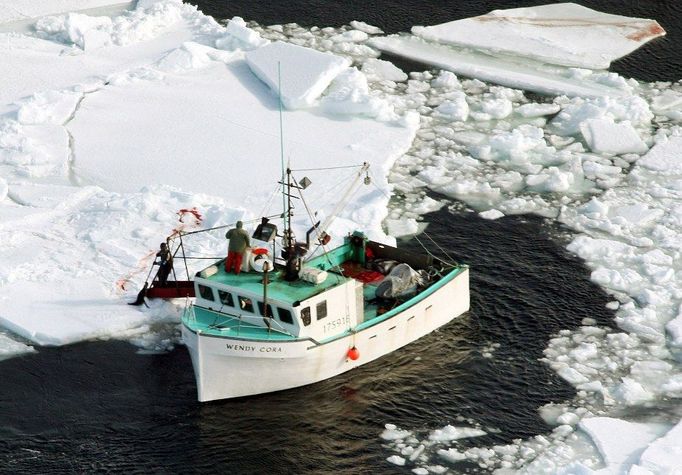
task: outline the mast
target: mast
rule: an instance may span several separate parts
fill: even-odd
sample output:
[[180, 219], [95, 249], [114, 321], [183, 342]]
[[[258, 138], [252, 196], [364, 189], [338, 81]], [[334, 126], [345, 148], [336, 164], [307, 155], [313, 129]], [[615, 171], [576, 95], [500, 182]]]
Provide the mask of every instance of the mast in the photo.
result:
[[283, 257], [286, 261], [286, 265], [285, 280], [292, 281], [298, 279], [298, 273], [300, 269], [300, 254], [292, 228], [291, 224], [291, 220], [293, 213], [291, 186], [298, 187], [297, 185], [292, 185], [292, 181], [291, 170], [288, 163], [285, 170], [284, 156], [282, 99], [281, 82], [281, 62], [278, 61], [278, 94], [279, 110], [280, 132], [280, 152], [282, 176], [280, 182], [282, 186], [283, 214], [284, 225], [283, 246]]
[[281, 62], [278, 60], [278, 99], [279, 115], [280, 137], [280, 148], [281, 170], [282, 198], [283, 213], [284, 235], [287, 236], [290, 229], [290, 219], [291, 207], [290, 198], [287, 203], [286, 195], [290, 195], [290, 170], [288, 166], [286, 167], [287, 181], [285, 182], [284, 148], [283, 135], [283, 111], [281, 83]]

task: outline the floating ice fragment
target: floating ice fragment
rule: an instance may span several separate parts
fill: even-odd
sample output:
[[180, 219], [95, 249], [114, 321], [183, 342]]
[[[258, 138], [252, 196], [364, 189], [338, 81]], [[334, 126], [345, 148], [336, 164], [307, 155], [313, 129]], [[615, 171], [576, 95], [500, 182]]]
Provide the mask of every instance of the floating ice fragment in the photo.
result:
[[436, 109], [437, 113], [453, 121], [466, 121], [469, 115], [470, 110], [464, 93], [460, 91], [454, 91], [448, 95], [449, 99], [441, 103]]
[[398, 117], [393, 108], [386, 100], [370, 95], [367, 78], [364, 74], [354, 67], [349, 68], [337, 75], [330, 85], [321, 101], [322, 109], [331, 114], [340, 115], [368, 116], [384, 121], [395, 121]]
[[350, 65], [350, 60], [328, 53], [324, 53], [288, 43], [278, 41], [248, 52], [246, 58], [251, 70], [277, 94], [278, 90], [278, 64], [281, 65], [282, 88], [281, 95], [283, 104], [289, 109], [294, 109], [310, 107], [338, 74]]
[[682, 173], [682, 153], [679, 152], [682, 150], [682, 136], [675, 136], [658, 143], [643, 157], [637, 161], [637, 165], [647, 168], [651, 170], [669, 173]]
[[575, 369], [567, 366], [565, 366], [557, 371], [558, 375], [573, 385], [577, 385], [585, 383], [589, 381], [585, 376]]
[[373, 82], [386, 80], [390, 81], [399, 82], [407, 81], [408, 77], [405, 73], [391, 62], [373, 58], [369, 58], [362, 64], [362, 71], [366, 76], [368, 80]]
[[394, 424], [385, 424], [385, 430], [381, 433], [380, 437], [385, 440], [392, 441], [405, 439], [412, 435], [412, 432], [405, 430], [398, 429]]
[[23, 354], [34, 352], [36, 351], [33, 347], [20, 342], [10, 337], [4, 333], [0, 331], [0, 361], [4, 359]]
[[606, 466], [606, 473], [627, 473], [629, 467], [639, 459], [640, 455], [647, 445], [665, 433], [667, 427], [660, 424], [649, 424], [635, 423], [607, 417], [584, 418], [579, 425], [580, 429], [589, 435], [595, 445], [598, 449]]
[[463, 453], [453, 448], [445, 450], [446, 449], [439, 449], [437, 453], [440, 457], [449, 462], [454, 463], [467, 459], [467, 456]]
[[229, 20], [226, 30], [226, 35], [215, 40], [216, 47], [220, 49], [229, 50], [241, 49], [244, 50], [251, 50], [265, 45], [269, 41], [262, 38], [259, 33], [247, 27], [245, 21], [240, 17], [236, 16]]
[[597, 153], [619, 154], [632, 153], [642, 154], [649, 150], [647, 146], [642, 140], [637, 132], [628, 121], [616, 123], [610, 118], [606, 117], [602, 118], [585, 120], [579, 127], [584, 138], [591, 150]]
[[515, 111], [522, 116], [527, 118], [540, 117], [555, 114], [560, 111], [561, 107], [557, 104], [542, 104], [530, 103], [519, 106]]
[[388, 462], [399, 466], [404, 466], [406, 461], [403, 457], [401, 457], [398, 455], [392, 455], [386, 459]]
[[370, 35], [375, 34], [381, 34], [384, 32], [379, 28], [361, 21], [354, 20], [350, 22], [350, 26], [357, 30], [362, 31]]
[[346, 42], [357, 43], [366, 41], [370, 36], [366, 33], [359, 30], [350, 30], [340, 33], [331, 37], [330, 40], [337, 43], [342, 42]]
[[656, 21], [602, 13], [573, 3], [560, 4], [504, 10], [495, 10], [485, 15], [427, 27], [413, 27], [412, 33], [428, 40], [519, 56], [524, 56], [548, 63], [594, 69], [609, 68], [610, 62], [630, 53], [652, 39], [666, 33]]
[[461, 88], [461, 84], [455, 74], [449, 71], [441, 71], [438, 77], [431, 82], [433, 87], [448, 89], [457, 89]]
[[[461, 51], [445, 45], [429, 42], [417, 37], [395, 36], [369, 38], [367, 44], [378, 49], [454, 72], [460, 75], [476, 78], [514, 88], [533, 91], [543, 94], [565, 94], [569, 96], [594, 97], [608, 96], [619, 97], [627, 94], [627, 91], [594, 81], [577, 80], [554, 71], [538, 70], [537, 65], [522, 64], [507, 59], [493, 58], [488, 55], [471, 51]], [[474, 93], [476, 89], [471, 87], [466, 92]]]
[[478, 215], [485, 219], [491, 220], [495, 220], [501, 218], [505, 216], [504, 213], [496, 209], [492, 209], [482, 212], [481, 211]]
[[476, 437], [486, 435], [485, 431], [479, 429], [467, 427], [456, 427], [451, 425], [447, 425], [441, 429], [436, 429], [429, 434], [429, 440], [440, 442], [447, 442], [464, 438]]
[[630, 474], [634, 475], [636, 467], [641, 469], [641, 473], [668, 474], [672, 475], [680, 470], [682, 458], [682, 422], [678, 422], [668, 433], [652, 442], [641, 455], [638, 462], [630, 470]]

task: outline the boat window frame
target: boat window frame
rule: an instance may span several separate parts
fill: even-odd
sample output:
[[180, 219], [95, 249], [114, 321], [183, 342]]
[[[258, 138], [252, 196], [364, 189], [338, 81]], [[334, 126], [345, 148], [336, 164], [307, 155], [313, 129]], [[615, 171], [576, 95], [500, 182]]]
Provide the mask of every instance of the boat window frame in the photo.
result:
[[[278, 319], [283, 323], [294, 325], [294, 320], [293, 313], [288, 309], [280, 307], [277, 307], [277, 311]], [[282, 318], [282, 317], [283, 312], [287, 315], [288, 315], [287, 319]]]
[[[218, 298], [220, 303], [224, 306], [228, 306], [234, 308], [235, 306], [234, 297], [230, 291], [220, 289], [216, 289], [218, 290]], [[223, 299], [223, 295], [229, 296], [228, 302], [227, 302]]]
[[[198, 288], [199, 294], [202, 299], [210, 301], [215, 302], [215, 295], [213, 291], [213, 287], [198, 283]], [[207, 297], [205, 292], [204, 289], [208, 291], [209, 294], [210, 292], [210, 297]]]
[[274, 315], [272, 306], [268, 302], [267, 307], [268, 313], [267, 317], [264, 313], [265, 306], [264, 302], [259, 300], [260, 301], [256, 301], [257, 306], [259, 311], [259, 314], [264, 317], [269, 318], [273, 318], [274, 320]]
[[[316, 313], [316, 320], [318, 321], [323, 319], [327, 317], [328, 313], [327, 300], [323, 300], [319, 302], [318, 302], [315, 307]], [[320, 312], [321, 307], [323, 310], [323, 312]]]
[[[237, 299], [239, 303], [239, 309], [244, 312], [249, 312], [247, 313], [255, 314], [254, 299], [250, 297], [246, 297], [239, 295], [237, 295]], [[246, 304], [246, 303], [248, 302], [248, 308]]]
[[308, 326], [311, 324], [312, 320], [312, 315], [311, 308], [312, 307], [308, 306], [301, 309], [300, 312], [301, 319], [304, 325], [304, 326]]

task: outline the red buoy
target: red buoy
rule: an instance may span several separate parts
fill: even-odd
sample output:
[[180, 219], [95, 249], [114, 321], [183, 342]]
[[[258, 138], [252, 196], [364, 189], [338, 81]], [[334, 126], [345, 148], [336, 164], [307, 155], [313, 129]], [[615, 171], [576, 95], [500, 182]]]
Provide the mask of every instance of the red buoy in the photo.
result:
[[349, 359], [354, 361], [358, 359], [360, 356], [359, 350], [354, 346], [348, 350], [347, 355], [347, 356]]

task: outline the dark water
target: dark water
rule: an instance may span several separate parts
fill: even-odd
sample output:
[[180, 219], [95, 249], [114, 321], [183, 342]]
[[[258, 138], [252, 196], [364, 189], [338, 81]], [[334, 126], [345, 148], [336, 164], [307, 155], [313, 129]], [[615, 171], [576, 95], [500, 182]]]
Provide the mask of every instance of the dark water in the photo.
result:
[[[483, 14], [495, 9], [513, 8], [565, 2], [562, 0], [528, 0], [521, 2], [506, 0], [469, 1], [455, 0], [380, 0], [333, 2], [322, 0], [290, 0], [286, 2], [275, 2], [259, 0], [192, 0], [203, 12], [224, 19], [239, 16], [266, 25], [294, 22], [304, 26], [341, 26], [353, 20], [359, 20], [380, 27], [387, 33], [409, 32], [413, 25], [430, 25]], [[581, 0], [575, 3], [607, 13], [635, 17], [656, 19], [667, 32], [666, 36], [652, 41], [630, 55], [613, 63], [610, 70], [645, 81], [676, 81], [682, 78], [682, 3], [678, 0]], [[424, 66], [413, 66], [420, 71], [429, 68]]]
[[[550, 430], [536, 414], [540, 405], [570, 399], [575, 391], [539, 360], [550, 336], [559, 330], [576, 328], [584, 317], [595, 318], [600, 325], [611, 325], [613, 316], [604, 306], [609, 298], [588, 280], [589, 271], [547, 235], [559, 230], [537, 218], [508, 217], [495, 221], [482, 220], [473, 214], [442, 211], [428, 216], [429, 232], [440, 245], [471, 266], [472, 311], [402, 350], [354, 371], [308, 387], [256, 397], [205, 404], [197, 404], [191, 362], [183, 346], [165, 355], [141, 355], [125, 342], [88, 342], [60, 348], [40, 348], [37, 353], [0, 362], [0, 473], [118, 472], [135, 473], [184, 472], [225, 473], [411, 473], [384, 461], [391, 452], [383, 448], [379, 436], [386, 422], [414, 430], [432, 430], [457, 421], [457, 417], [471, 418], [486, 428], [498, 429], [474, 441], [477, 445], [504, 443]], [[265, 24], [296, 22], [303, 25], [338, 26], [356, 19], [380, 26], [388, 32], [407, 31], [412, 24], [431, 24], [484, 13], [492, 9], [519, 6], [518, 2], [443, 2], [409, 0], [333, 2], [291, 0], [285, 3], [254, 1], [198, 1], [204, 11], [223, 19], [236, 15]], [[656, 40], [611, 69], [644, 80], [681, 78], [680, 69], [680, 3], [676, 1], [609, 1], [581, 3], [612, 13], [656, 18], [670, 32], [668, 38]], [[500, 345], [491, 358], [484, 358], [481, 351], [494, 342]], [[475, 469], [463, 463], [455, 469], [464, 472]], [[528, 1], [524, 6], [548, 2]], [[404, 245], [417, 248], [414, 241]]]
[[[613, 316], [605, 309], [606, 295], [588, 281], [586, 268], [545, 236], [550, 229], [541, 220], [512, 217], [483, 222], [472, 213], [455, 214], [443, 211], [429, 216], [431, 236], [459, 260], [471, 263], [472, 311], [438, 331], [378, 361], [319, 384], [274, 394], [203, 404], [196, 403], [191, 363], [184, 347], [164, 355], [138, 355], [134, 347], [122, 342], [88, 342], [61, 348], [41, 349], [38, 353], [0, 362], [3, 389], [0, 393], [0, 470], [7, 473], [109, 471], [187, 471], [223, 473], [376, 473], [402, 471], [384, 460], [389, 455], [378, 436], [387, 422], [407, 428], [429, 430], [455, 423], [458, 416], [475, 420], [484, 427], [500, 430], [475, 440], [477, 444], [504, 443], [550, 430], [537, 415], [539, 405], [571, 398], [574, 390], [539, 360], [551, 334], [566, 328], [576, 328], [583, 317], [593, 317], [602, 325], [610, 325]], [[482, 350], [493, 342], [501, 344], [490, 359], [482, 356]], [[406, 247], [419, 248], [416, 242], [408, 242]]]

